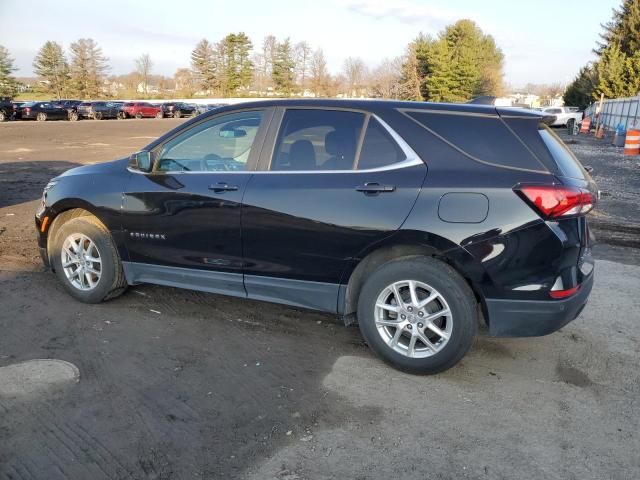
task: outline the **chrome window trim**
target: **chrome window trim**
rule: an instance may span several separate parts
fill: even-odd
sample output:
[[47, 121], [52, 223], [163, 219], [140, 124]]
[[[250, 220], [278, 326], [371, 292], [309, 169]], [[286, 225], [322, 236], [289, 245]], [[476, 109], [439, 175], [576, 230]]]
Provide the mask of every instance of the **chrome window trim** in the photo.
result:
[[386, 166], [369, 169], [363, 169], [359, 170], [355, 169], [343, 170], [275, 170], [273, 171], [269, 170], [255, 171], [254, 174], [318, 174], [355, 173], [360, 173], [377, 172], [395, 170], [420, 165], [424, 165], [424, 163], [417, 154], [406, 142], [400, 135], [378, 116], [374, 114], [368, 115], [378, 121], [405, 154], [405, 160], [391, 164]]

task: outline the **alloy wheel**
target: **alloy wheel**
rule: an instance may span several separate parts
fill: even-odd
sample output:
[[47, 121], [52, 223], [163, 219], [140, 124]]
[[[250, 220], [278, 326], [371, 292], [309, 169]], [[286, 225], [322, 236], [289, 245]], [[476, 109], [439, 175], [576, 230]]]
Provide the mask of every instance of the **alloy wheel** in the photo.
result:
[[424, 358], [432, 356], [441, 351], [448, 342], [451, 336], [453, 327], [453, 320], [452, 313], [443, 295], [434, 288], [422, 282], [411, 280], [401, 280], [385, 287], [377, 298], [375, 308], [375, 323], [378, 333], [386, 344], [396, 352], [411, 358]]
[[94, 289], [100, 280], [102, 272], [102, 263], [100, 253], [96, 245], [88, 236], [78, 233], [73, 233], [66, 238], [63, 244], [61, 254], [62, 266], [66, 277], [73, 286], [80, 290], [86, 291]]

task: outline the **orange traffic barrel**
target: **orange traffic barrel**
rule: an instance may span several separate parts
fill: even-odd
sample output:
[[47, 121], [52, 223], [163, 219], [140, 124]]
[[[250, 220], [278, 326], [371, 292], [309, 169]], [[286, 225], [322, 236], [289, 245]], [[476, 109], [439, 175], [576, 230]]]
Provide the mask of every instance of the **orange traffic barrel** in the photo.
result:
[[590, 117], [587, 117], [583, 119], [581, 124], [580, 133], [584, 133], [587, 134], [589, 133], [591, 121]]
[[595, 137], [600, 139], [604, 138], [605, 133], [604, 132], [604, 126], [602, 123], [596, 130]]
[[624, 155], [640, 155], [640, 130], [628, 130], [626, 135], [624, 149]]

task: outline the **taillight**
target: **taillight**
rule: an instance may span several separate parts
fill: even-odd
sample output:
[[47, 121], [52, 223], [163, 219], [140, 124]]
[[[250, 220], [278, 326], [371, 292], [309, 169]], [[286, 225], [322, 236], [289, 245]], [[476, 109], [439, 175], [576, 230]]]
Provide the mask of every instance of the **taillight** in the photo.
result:
[[561, 185], [524, 185], [519, 186], [514, 189], [517, 193], [545, 219], [555, 219], [586, 214], [593, 209], [595, 202], [595, 197], [590, 191], [576, 187], [565, 186]]
[[30, 112], [30, 108], [26, 107], [24, 109], [23, 107], [23, 112], [27, 114], [27, 116]]

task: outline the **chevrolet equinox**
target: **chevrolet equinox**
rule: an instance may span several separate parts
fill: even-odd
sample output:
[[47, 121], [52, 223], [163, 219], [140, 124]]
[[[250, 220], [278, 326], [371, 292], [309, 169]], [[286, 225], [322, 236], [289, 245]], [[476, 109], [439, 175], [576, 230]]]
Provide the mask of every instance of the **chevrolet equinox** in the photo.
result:
[[274, 100], [223, 107], [199, 116], [175, 128], [129, 158], [75, 168], [49, 181], [35, 218], [42, 258], [74, 298], [91, 304], [116, 297], [130, 285], [150, 283], [280, 303], [337, 314], [347, 323], [357, 322], [367, 344], [389, 364], [412, 373], [436, 373], [455, 365], [471, 347], [482, 316], [492, 336], [538, 336], [554, 332], [578, 316], [590, 295], [594, 277], [590, 235], [586, 215], [594, 206], [598, 192], [588, 173], [547, 125], [554, 120], [539, 112], [480, 105], [354, 100]]

